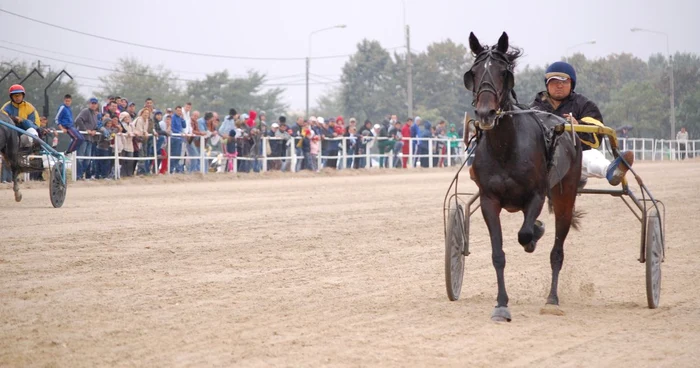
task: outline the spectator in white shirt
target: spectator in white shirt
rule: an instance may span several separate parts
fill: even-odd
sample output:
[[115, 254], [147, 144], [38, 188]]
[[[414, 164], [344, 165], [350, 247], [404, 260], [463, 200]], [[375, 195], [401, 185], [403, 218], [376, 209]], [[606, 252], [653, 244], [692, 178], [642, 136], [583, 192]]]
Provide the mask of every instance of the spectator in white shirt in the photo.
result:
[[688, 133], [685, 128], [686, 127], [681, 127], [681, 130], [677, 133], [676, 138], [678, 142], [680, 154], [681, 159], [684, 160], [686, 156], [687, 150]]

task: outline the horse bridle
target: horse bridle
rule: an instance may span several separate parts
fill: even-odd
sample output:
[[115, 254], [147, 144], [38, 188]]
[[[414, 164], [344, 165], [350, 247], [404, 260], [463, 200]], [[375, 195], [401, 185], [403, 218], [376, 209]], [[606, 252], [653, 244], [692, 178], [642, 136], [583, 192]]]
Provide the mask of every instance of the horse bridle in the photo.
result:
[[505, 86], [500, 92], [494, 84], [494, 78], [489, 67], [487, 65], [485, 73], [476, 90], [474, 90], [474, 76], [473, 67], [487, 60], [491, 60], [506, 64], [506, 72], [510, 75], [506, 77], [513, 78], [513, 65], [509, 60], [506, 54], [495, 49], [490, 48], [483, 51], [477, 55], [471, 69], [465, 73], [464, 78], [465, 88], [472, 90], [474, 97], [472, 105], [475, 106], [481, 94], [486, 92], [494, 95], [497, 99], [499, 106], [503, 103], [503, 98], [511, 88]]

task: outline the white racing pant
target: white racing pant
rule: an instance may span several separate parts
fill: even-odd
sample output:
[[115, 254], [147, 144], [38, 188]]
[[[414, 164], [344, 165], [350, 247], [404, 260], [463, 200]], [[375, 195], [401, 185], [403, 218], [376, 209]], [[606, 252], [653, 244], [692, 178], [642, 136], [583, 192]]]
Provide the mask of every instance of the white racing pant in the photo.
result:
[[[31, 147], [33, 143], [33, 138], [25, 134], [20, 135], [20, 145], [23, 147]], [[27, 132], [36, 136], [38, 136], [38, 132], [33, 128], [30, 128], [26, 130]]]
[[603, 153], [596, 149], [590, 149], [582, 152], [582, 179], [590, 177], [601, 178], [606, 178], [606, 172], [610, 163], [605, 157]]

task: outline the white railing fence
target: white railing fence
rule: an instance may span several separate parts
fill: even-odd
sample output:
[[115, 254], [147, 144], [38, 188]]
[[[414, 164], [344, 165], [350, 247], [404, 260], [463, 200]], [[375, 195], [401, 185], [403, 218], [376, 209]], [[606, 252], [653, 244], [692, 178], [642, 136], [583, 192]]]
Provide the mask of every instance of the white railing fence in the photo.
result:
[[[139, 173], [161, 174], [188, 173], [231, 172], [289, 171], [312, 170], [318, 171], [326, 166], [340, 170], [351, 168], [371, 169], [404, 167], [409, 168], [426, 167], [448, 167], [461, 164], [466, 158], [465, 146], [461, 138], [405, 138], [397, 142], [385, 137], [347, 137], [327, 138], [316, 143], [306, 142], [299, 144], [301, 137], [288, 138], [262, 137], [257, 145], [253, 146], [249, 155], [229, 153], [225, 149], [225, 141], [221, 141], [219, 151], [207, 145], [209, 137], [193, 135], [173, 134], [165, 136], [149, 135], [140, 143], [145, 147], [131, 157], [123, 155], [118, 143], [113, 143], [108, 150], [92, 148], [90, 154], [81, 156], [74, 152], [65, 158], [73, 181], [78, 179], [77, 163], [91, 169], [92, 176], [119, 179], [124, 175]], [[676, 161], [700, 156], [700, 140], [681, 141], [644, 138], [619, 138], [620, 149], [634, 152], [636, 161]], [[599, 148], [610, 160], [609, 140], [603, 139]], [[131, 168], [129, 162], [135, 162], [134, 171], [126, 172], [125, 167]], [[133, 136], [124, 133], [116, 135], [130, 140]], [[193, 145], [198, 140], [199, 147]]]

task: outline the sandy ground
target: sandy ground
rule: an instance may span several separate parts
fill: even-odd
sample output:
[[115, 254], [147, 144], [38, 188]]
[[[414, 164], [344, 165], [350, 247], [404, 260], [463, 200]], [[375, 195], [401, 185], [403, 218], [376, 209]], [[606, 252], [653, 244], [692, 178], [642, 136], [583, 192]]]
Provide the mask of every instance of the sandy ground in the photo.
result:
[[444, 283], [442, 201], [454, 169], [376, 175], [364, 173], [231, 177], [135, 179], [119, 183], [72, 183], [63, 209], [52, 209], [45, 185], [24, 185], [24, 202], [15, 203], [9, 186], [0, 187], [0, 366], [78, 367], [111, 366], [416, 366], [697, 367], [700, 363], [700, 245], [691, 236], [700, 227], [698, 187], [700, 163], [642, 163], [635, 165], [655, 195], [667, 203], [667, 259], [663, 266], [661, 308], [652, 311], [646, 307], [644, 265], [637, 261], [641, 225], [619, 199], [605, 196], [580, 196], [578, 207], [588, 212], [581, 231], [569, 234], [560, 285], [560, 302], [566, 316], [540, 315], [550, 281], [549, 251], [553, 240], [553, 216], [540, 216], [549, 227], [535, 254], [526, 254], [516, 240], [522, 214], [502, 215], [507, 256], [506, 279], [514, 322], [498, 324], [489, 321], [496, 294], [496, 281], [490, 258], [490, 248], [480, 212], [472, 218], [472, 255], [468, 258], [462, 298], [455, 303], [447, 300]]

